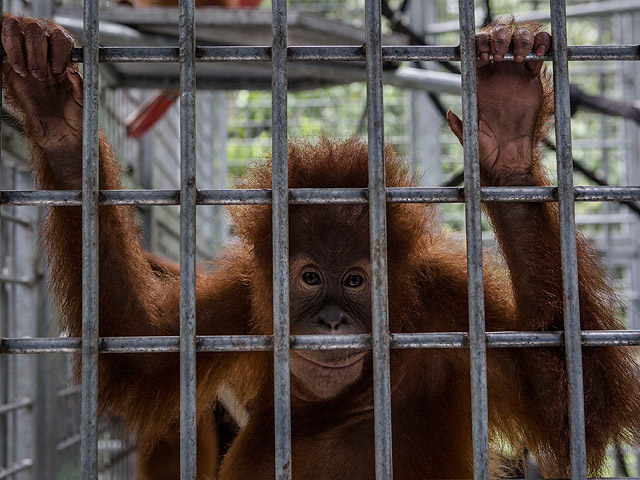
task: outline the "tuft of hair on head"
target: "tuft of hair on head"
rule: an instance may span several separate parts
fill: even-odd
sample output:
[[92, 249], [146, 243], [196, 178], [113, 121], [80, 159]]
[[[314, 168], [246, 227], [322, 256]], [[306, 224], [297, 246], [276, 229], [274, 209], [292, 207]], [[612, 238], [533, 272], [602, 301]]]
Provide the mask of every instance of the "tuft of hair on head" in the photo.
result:
[[[324, 135], [314, 138], [290, 140], [288, 152], [288, 188], [368, 188], [368, 149], [367, 142], [355, 136], [344, 139], [336, 139]], [[389, 235], [389, 250], [399, 248], [405, 251], [409, 251], [420, 242], [421, 238], [434, 230], [434, 214], [432, 206], [422, 204], [387, 204], [387, 219]], [[272, 225], [271, 206], [242, 205], [230, 207], [230, 213], [239, 237], [251, 247], [256, 248], [260, 245], [270, 246]], [[416, 176], [411, 174], [401, 156], [388, 144], [385, 148], [385, 166], [386, 184], [388, 188], [417, 186]], [[235, 188], [250, 189], [270, 189], [272, 185], [272, 157], [266, 157], [251, 165], [243, 176], [235, 183]]]

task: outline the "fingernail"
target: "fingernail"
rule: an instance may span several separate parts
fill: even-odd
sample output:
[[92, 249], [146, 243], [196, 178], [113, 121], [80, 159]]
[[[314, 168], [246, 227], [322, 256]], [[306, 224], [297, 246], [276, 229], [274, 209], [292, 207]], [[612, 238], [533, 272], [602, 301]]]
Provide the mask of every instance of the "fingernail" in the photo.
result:
[[520, 55], [514, 55], [514, 58], [515, 62], [522, 62], [522, 61], [524, 57]]
[[543, 56], [545, 51], [545, 47], [543, 46], [539, 46], [536, 51], [536, 54], [539, 56]]
[[494, 53], [493, 59], [494, 57], [494, 61], [501, 61], [503, 59], [503, 55], [495, 54]]

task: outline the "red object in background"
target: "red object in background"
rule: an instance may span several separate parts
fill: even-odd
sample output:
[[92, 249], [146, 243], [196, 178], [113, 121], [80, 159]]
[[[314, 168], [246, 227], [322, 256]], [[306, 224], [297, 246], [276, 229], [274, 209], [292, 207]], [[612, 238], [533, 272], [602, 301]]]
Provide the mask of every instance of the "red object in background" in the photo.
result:
[[180, 90], [158, 90], [153, 95], [130, 114], [125, 121], [127, 136], [133, 138], [139, 138], [164, 116], [166, 112], [180, 95]]
[[[164, 116], [167, 111], [179, 96], [180, 92], [177, 90], [158, 90], [152, 96], [129, 115], [125, 121], [127, 136], [133, 138], [139, 138]], [[258, 6], [262, 0], [196, 0], [196, 6], [222, 6], [228, 8], [254, 8]], [[143, 7], [152, 6], [178, 6], [178, 0], [119, 0], [119, 3], [125, 3]]]

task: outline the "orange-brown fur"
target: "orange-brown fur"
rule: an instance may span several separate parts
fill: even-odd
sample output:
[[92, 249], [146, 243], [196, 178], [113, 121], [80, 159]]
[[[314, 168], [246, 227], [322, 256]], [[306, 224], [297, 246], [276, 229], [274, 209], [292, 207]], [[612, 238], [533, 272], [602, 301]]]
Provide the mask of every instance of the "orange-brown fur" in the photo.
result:
[[[425, 432], [433, 440], [425, 444], [432, 455], [424, 457], [423, 471], [443, 479], [470, 475], [470, 424], [467, 351], [429, 350], [416, 352], [393, 352], [392, 366], [394, 417], [395, 466], [397, 478], [414, 478], [415, 454], [400, 445], [426, 442]], [[435, 231], [432, 206], [392, 204], [388, 205], [390, 320], [392, 332], [466, 331], [467, 301], [465, 258], [459, 244]], [[569, 438], [567, 419], [566, 377], [562, 349], [489, 350], [490, 419], [494, 431], [516, 444], [524, 440], [548, 472], [566, 473]], [[127, 207], [101, 207], [101, 240], [104, 258], [115, 254], [119, 258], [101, 264], [101, 335], [177, 335], [178, 279], [170, 272], [153, 273], [139, 245], [132, 211]], [[271, 333], [270, 257], [263, 253], [270, 248], [270, 207], [239, 207], [232, 213], [244, 242], [216, 263], [216, 269], [209, 276], [198, 276], [198, 334]], [[172, 354], [104, 355], [100, 359], [102, 405], [123, 416], [137, 432], [141, 445], [152, 444], [178, 416], [178, 357]], [[630, 441], [629, 434], [637, 430], [637, 381], [635, 366], [626, 349], [617, 348], [586, 348], [584, 352], [585, 392], [590, 466], [593, 473], [600, 468], [607, 444], [615, 437]], [[549, 242], [558, 240], [549, 231], [542, 237], [532, 232], [524, 235], [539, 245], [540, 282], [545, 284], [545, 300], [539, 299], [539, 315], [532, 319], [529, 305], [516, 309], [505, 274], [497, 267], [486, 265], [486, 308], [487, 330], [562, 330], [559, 259], [548, 256]], [[247, 426], [247, 433], [260, 426], [266, 430], [253, 436], [270, 445], [271, 365], [265, 354], [199, 354], [198, 359], [198, 405], [203, 409], [212, 402], [221, 381], [243, 382], [238, 391], [262, 404], [251, 415], [266, 417]], [[290, 187], [362, 187], [366, 185], [366, 145], [354, 139], [342, 142], [321, 139], [316, 146], [310, 143], [292, 144], [290, 152]], [[66, 232], [80, 232], [79, 210], [74, 207], [52, 208], [45, 236], [51, 256], [52, 279], [71, 335], [80, 335], [80, 237]], [[580, 238], [581, 308], [583, 329], [621, 329], [608, 302], [614, 297], [604, 281], [603, 270], [590, 246]], [[349, 390], [355, 400], [344, 406], [342, 415], [328, 405], [328, 422], [370, 403], [370, 379]], [[414, 184], [394, 152], [387, 148], [387, 185], [395, 186]], [[104, 142], [101, 152], [103, 188], [115, 188], [118, 168]], [[269, 188], [269, 163], [252, 168], [241, 187]], [[302, 474], [317, 445], [294, 442], [294, 472]], [[343, 207], [307, 207], [317, 223], [328, 226]], [[421, 399], [424, 418], [404, 417], [404, 402]], [[301, 411], [318, 417], [320, 413], [294, 400], [294, 426], [305, 424]], [[241, 450], [246, 432], [232, 448], [228, 465], [238, 465], [230, 460], [247, 455]], [[557, 225], [555, 205], [540, 204], [541, 215], [549, 215], [550, 223]], [[236, 470], [220, 478], [243, 478]], [[266, 459], [265, 475], [270, 475], [271, 460]], [[109, 263], [120, 266], [116, 273], [106, 267]], [[347, 468], [336, 457], [336, 468]], [[419, 436], [411, 435], [412, 424]]]
[[[394, 478], [469, 478], [472, 474], [468, 351], [461, 349], [393, 351], [391, 358]], [[462, 245], [436, 230], [433, 207], [427, 205], [388, 204], [389, 319], [392, 332], [466, 331], [468, 327], [466, 264]], [[563, 313], [557, 207], [550, 203], [495, 205], [485, 205], [506, 259], [508, 272], [492, 261], [485, 261], [486, 330], [562, 330]], [[567, 474], [569, 438], [566, 371], [562, 348], [531, 349], [513, 348], [488, 351], [489, 417], [495, 446], [526, 444], [549, 475], [563, 476]], [[100, 336], [171, 335], [179, 334], [179, 277], [172, 268], [155, 265], [142, 250], [132, 208], [128, 207], [100, 207]], [[197, 274], [198, 335], [272, 333], [271, 254], [271, 207], [245, 207], [231, 211], [241, 240], [214, 262], [212, 272]], [[293, 472], [295, 479], [373, 478], [373, 432], [371, 359], [360, 380], [333, 399], [318, 403], [292, 398]], [[219, 479], [273, 478], [273, 404], [271, 355], [263, 353], [198, 354], [197, 395], [199, 419], [208, 411], [223, 381], [251, 405], [251, 418], [226, 455], [219, 474]], [[99, 395], [102, 407], [124, 417], [143, 447], [151, 448], [179, 418], [179, 366], [177, 354], [105, 354], [100, 357]], [[627, 350], [620, 348], [585, 348], [583, 352], [589, 471], [594, 474], [601, 469], [606, 448], [613, 439], [628, 441], [640, 431], [638, 368]], [[323, 138], [315, 142], [292, 142], [289, 153], [289, 187], [367, 187], [367, 147], [357, 139], [338, 141]], [[50, 260], [52, 282], [70, 336], [81, 335], [81, 219], [78, 207], [56, 207], [51, 210], [43, 233]], [[347, 206], [290, 206], [292, 248], [320, 251], [338, 235], [347, 249], [368, 230], [366, 205]], [[615, 299], [594, 249], [579, 235], [578, 244], [582, 329], [622, 329], [614, 313]], [[65, 152], [66, 170], [53, 172], [48, 163], [57, 159], [36, 145], [33, 149], [36, 182], [43, 189], [78, 188], [79, 151]], [[118, 164], [105, 138], [100, 139], [100, 188], [122, 189]], [[416, 186], [399, 157], [387, 147], [387, 186]], [[251, 168], [239, 186], [249, 188], [271, 188], [270, 165], [268, 160]], [[527, 211], [528, 230], [514, 232], [506, 210]], [[549, 92], [538, 117], [536, 139], [540, 138], [549, 103]], [[532, 173], [537, 184], [548, 183], [538, 165]]]
[[[180, 444], [179, 425], [174, 424], [162, 439], [157, 442], [150, 451], [146, 452], [139, 451], [137, 455], [137, 480], [178, 480], [180, 476]], [[198, 480], [215, 480], [217, 471], [220, 446], [214, 418], [212, 412], [204, 414], [198, 425], [197, 446], [197, 466]]]

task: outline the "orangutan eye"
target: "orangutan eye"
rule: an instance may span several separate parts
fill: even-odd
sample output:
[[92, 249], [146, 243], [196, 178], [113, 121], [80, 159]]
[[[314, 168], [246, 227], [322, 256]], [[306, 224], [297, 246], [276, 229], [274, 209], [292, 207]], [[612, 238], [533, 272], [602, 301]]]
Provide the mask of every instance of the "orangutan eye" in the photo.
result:
[[348, 287], [355, 288], [360, 286], [363, 282], [363, 277], [360, 275], [356, 274], [352, 274], [347, 277], [344, 281], [344, 285]]
[[319, 275], [315, 272], [309, 271], [302, 273], [302, 278], [304, 282], [310, 285], [318, 285], [321, 283], [321, 279]]

